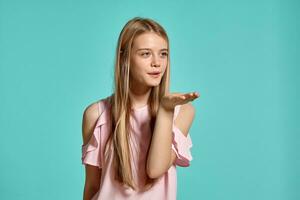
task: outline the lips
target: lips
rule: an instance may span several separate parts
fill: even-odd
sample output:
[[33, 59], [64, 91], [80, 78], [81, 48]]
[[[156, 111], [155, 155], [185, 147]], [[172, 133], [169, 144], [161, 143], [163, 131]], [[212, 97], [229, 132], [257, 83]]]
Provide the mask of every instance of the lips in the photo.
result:
[[159, 72], [152, 72], [147, 74], [154, 75], [159, 75], [161, 73]]
[[150, 72], [152, 73], [148, 73], [150, 77], [151, 76], [152, 78], [156, 78], [155, 79], [160, 77], [160, 72]]

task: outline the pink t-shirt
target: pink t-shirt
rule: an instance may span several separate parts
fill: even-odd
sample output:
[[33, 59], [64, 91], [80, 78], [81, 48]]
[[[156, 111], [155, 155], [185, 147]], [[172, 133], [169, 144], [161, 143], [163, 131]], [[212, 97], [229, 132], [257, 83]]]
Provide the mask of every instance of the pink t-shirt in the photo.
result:
[[[98, 101], [98, 106], [100, 115], [97, 121], [92, 135], [88, 143], [82, 146], [82, 164], [88, 164], [102, 168], [102, 173], [100, 187], [99, 191], [93, 196], [92, 200], [121, 200], [125, 199], [130, 200], [175, 200], [177, 191], [177, 180], [176, 165], [184, 167], [188, 167], [192, 158], [190, 148], [192, 147], [192, 143], [189, 133], [186, 138], [181, 131], [176, 127], [174, 122], [181, 106], [179, 105], [175, 107], [172, 131], [173, 139], [172, 144], [172, 148], [178, 157], [175, 162], [164, 175], [162, 175], [152, 188], [144, 192], [134, 191], [133, 189], [124, 187], [114, 180], [113, 176], [112, 159], [110, 155], [104, 165], [104, 147], [107, 141], [111, 129], [109, 125], [110, 121], [110, 106], [109, 104], [108, 97]], [[132, 127], [130, 143], [132, 151], [132, 168], [134, 181], [140, 185], [144, 185], [146, 176], [145, 167], [147, 158], [146, 157], [147, 150], [150, 144], [151, 135], [150, 122], [150, 114], [148, 110], [148, 105], [133, 110], [133, 113], [130, 118], [130, 122]]]

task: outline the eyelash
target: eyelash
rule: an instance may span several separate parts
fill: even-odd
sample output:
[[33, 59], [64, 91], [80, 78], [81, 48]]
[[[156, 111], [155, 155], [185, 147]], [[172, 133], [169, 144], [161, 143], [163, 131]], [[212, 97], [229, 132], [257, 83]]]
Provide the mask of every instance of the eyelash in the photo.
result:
[[141, 53], [142, 56], [147, 55], [149, 55], [149, 52], [144, 52], [146, 53]]
[[[146, 55], [145, 54], [149, 55], [151, 53], [148, 52], [144, 52], [146, 53], [141, 53], [142, 56]], [[163, 56], [168, 56], [168, 53], [164, 52], [163, 54], [162, 52]]]

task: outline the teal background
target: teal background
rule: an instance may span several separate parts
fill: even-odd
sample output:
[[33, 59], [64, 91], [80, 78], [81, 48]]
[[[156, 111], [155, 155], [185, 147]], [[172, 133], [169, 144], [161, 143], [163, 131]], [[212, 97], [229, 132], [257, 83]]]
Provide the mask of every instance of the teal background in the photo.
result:
[[299, 64], [300, 26], [299, 1], [276, 0], [223, 1], [219, 0], [207, 1], [97, 1], [93, 0], [89, 1], [34, 1], [0, 0], [0, 130], [1, 134], [0, 147], [0, 199], [46, 199], [82, 199], [84, 179], [84, 168], [81, 164], [81, 121], [84, 108], [91, 103], [110, 94], [112, 89], [114, 53], [119, 33], [128, 20], [136, 16], [152, 18], [164, 26], [170, 36], [171, 76], [171, 91], [176, 92], [198, 91], [201, 97], [193, 102], [196, 109], [196, 116], [190, 132], [193, 141], [191, 166], [187, 168], [178, 167], [178, 199], [229, 200], [293, 200], [300, 199], [299, 118]]

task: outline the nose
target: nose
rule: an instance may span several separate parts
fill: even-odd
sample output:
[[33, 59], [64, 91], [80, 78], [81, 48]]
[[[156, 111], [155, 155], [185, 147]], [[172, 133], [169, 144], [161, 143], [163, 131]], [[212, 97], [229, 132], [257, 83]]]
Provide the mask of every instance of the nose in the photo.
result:
[[154, 67], [159, 67], [160, 65], [159, 60], [160, 59], [155, 56], [154, 57], [153, 55], [152, 60], [151, 66]]

